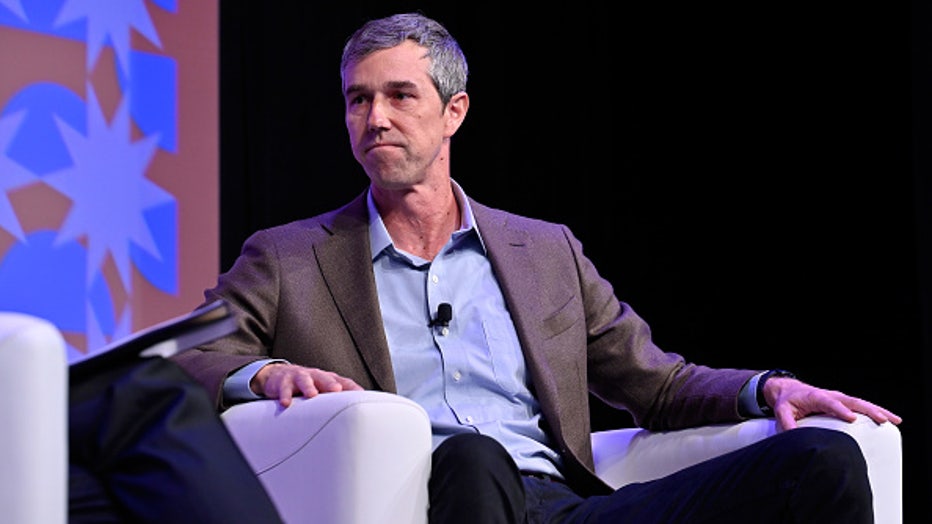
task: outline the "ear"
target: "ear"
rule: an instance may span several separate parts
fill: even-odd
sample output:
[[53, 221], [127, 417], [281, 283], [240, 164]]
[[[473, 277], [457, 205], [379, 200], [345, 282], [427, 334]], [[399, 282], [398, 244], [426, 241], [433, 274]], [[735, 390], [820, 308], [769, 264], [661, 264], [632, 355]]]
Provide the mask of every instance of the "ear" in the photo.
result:
[[454, 135], [463, 122], [468, 111], [469, 105], [469, 98], [467, 93], [463, 92], [459, 92], [453, 96], [444, 109], [446, 121], [445, 137], [449, 138]]

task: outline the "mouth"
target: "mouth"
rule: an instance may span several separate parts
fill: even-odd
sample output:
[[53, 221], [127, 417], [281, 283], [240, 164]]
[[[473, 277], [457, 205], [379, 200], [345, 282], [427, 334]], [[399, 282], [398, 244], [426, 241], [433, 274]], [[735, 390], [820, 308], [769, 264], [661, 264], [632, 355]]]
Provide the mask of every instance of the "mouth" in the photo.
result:
[[381, 142], [377, 143], [370, 144], [365, 147], [365, 152], [370, 152], [375, 150], [384, 148], [389, 147], [402, 147], [398, 144]]

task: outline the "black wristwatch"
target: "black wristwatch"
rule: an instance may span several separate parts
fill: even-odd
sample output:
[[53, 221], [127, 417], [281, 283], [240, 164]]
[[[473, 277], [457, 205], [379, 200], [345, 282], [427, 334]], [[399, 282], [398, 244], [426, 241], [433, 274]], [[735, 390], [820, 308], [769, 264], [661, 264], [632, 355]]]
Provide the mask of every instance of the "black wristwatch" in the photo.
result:
[[756, 398], [760, 409], [764, 415], [769, 417], [773, 415], [773, 410], [767, 403], [763, 391], [764, 386], [767, 380], [773, 377], [797, 378], [795, 374], [789, 371], [781, 369], [772, 369], [761, 375], [757, 383], [756, 392]]

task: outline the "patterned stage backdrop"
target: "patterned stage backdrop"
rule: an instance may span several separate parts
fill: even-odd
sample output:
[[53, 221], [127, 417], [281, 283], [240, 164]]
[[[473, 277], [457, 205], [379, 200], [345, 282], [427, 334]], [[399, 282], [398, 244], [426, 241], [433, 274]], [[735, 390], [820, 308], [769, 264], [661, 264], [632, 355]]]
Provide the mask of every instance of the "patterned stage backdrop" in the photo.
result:
[[69, 345], [69, 359], [95, 351], [113, 340], [199, 305], [204, 288], [214, 283], [219, 267], [218, 4], [207, 0], [0, 0], [0, 310], [20, 311], [47, 318], [59, 327]]

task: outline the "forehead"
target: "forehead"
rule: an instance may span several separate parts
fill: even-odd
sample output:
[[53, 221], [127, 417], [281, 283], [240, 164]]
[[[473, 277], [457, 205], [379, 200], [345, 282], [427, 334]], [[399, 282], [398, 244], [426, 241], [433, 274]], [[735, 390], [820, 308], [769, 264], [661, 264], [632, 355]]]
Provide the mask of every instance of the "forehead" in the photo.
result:
[[376, 51], [357, 61], [349, 63], [344, 72], [344, 89], [374, 88], [385, 83], [409, 82], [418, 85], [431, 84], [428, 72], [430, 61], [425, 48], [410, 40], [406, 41], [394, 47]]

